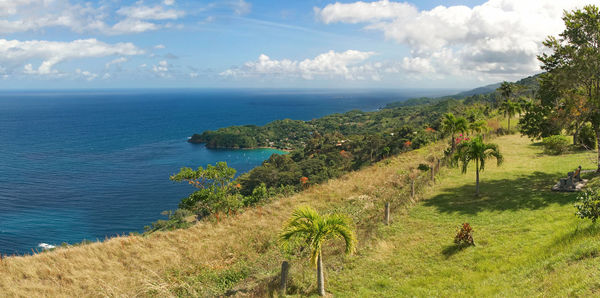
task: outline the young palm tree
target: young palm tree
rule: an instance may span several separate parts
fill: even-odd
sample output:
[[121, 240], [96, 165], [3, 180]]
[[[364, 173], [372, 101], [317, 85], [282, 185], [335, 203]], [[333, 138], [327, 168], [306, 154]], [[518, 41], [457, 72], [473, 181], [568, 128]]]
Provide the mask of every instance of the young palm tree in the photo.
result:
[[468, 127], [468, 122], [465, 118], [461, 117], [457, 117], [450, 113], [446, 113], [442, 119], [441, 127], [443, 133], [447, 135], [451, 135], [452, 140], [451, 145], [454, 151], [456, 144], [455, 138], [455, 134], [460, 132], [464, 133], [468, 130], [467, 125]]
[[280, 240], [284, 245], [288, 245], [298, 238], [306, 242], [310, 251], [310, 257], [311, 264], [317, 268], [317, 278], [319, 291], [319, 295], [324, 296], [325, 292], [322, 259], [322, 246], [325, 241], [335, 238], [342, 238], [345, 243], [345, 253], [350, 254], [355, 251], [356, 238], [351, 226], [351, 222], [349, 218], [340, 214], [330, 214], [321, 216], [311, 207], [306, 206], [297, 208], [292, 214], [291, 218], [280, 235]]
[[499, 150], [498, 145], [494, 144], [485, 144], [480, 136], [479, 136], [469, 141], [466, 141], [459, 144], [453, 160], [455, 163], [460, 162], [461, 164], [462, 174], [466, 173], [469, 163], [474, 160], [475, 161], [476, 175], [476, 195], [479, 196], [479, 172], [485, 170], [485, 161], [490, 158], [494, 157], [497, 161], [497, 165], [501, 165], [503, 161], [503, 157]]
[[510, 133], [510, 122], [511, 118], [517, 114], [520, 114], [522, 111], [521, 105], [519, 103], [508, 100], [506, 100], [501, 104], [500, 109], [504, 114], [504, 116], [508, 118], [508, 130]]
[[468, 124], [470, 125], [469, 126], [469, 130], [470, 130], [472, 134], [479, 134], [487, 132], [488, 130], [487, 122], [484, 120], [479, 120]]

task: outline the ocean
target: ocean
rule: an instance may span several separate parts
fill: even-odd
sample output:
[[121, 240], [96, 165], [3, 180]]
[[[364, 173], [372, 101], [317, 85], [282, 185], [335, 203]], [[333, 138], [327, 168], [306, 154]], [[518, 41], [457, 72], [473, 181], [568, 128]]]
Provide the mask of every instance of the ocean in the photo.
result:
[[241, 174], [260, 164], [277, 150], [268, 149], [246, 150], [210, 150], [201, 145], [188, 144], [185, 140], [194, 133], [226, 126], [248, 124], [262, 125], [274, 120], [286, 118], [308, 120], [329, 114], [357, 109], [369, 111], [378, 109], [388, 103], [412, 97], [440, 95], [440, 90], [376, 91], [363, 90], [347, 91], [321, 90], [188, 90], [43, 91], [5, 91], [0, 93], [0, 254], [20, 254], [29, 253], [41, 244], [58, 245], [64, 242], [72, 244], [86, 240], [94, 241], [119, 234], [143, 231], [144, 226], [163, 217], [160, 213], [165, 210], [175, 210], [180, 200], [194, 190], [189, 185], [170, 182], [169, 176], [185, 166], [194, 168], [224, 160]]

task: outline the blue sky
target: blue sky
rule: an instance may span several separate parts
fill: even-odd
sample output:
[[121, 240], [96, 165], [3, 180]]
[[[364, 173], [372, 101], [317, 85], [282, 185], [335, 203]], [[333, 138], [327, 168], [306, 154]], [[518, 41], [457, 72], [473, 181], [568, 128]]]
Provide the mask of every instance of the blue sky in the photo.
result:
[[160, 0], [126, 1], [113, 0], [93, 1], [58, 0], [15, 0], [0, 2], [0, 88], [8, 89], [89, 88], [153, 88], [157, 87], [216, 88], [236, 87], [279, 88], [469, 88], [504, 80], [514, 80], [540, 71], [534, 56], [544, 50], [540, 42], [548, 35], [555, 35], [562, 30], [562, 11], [598, 1], [524, 1], [520, 0], [452, 1], [286, 1], [244, 0], [209, 1]]

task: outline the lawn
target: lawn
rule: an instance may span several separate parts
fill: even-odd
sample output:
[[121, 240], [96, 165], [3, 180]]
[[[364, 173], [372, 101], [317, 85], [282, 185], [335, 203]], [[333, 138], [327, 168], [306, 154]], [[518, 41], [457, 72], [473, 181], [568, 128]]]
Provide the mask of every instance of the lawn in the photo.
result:
[[[553, 192], [549, 189], [559, 178], [580, 165], [585, 169], [594, 169], [594, 153], [582, 152], [558, 156], [542, 155], [540, 146], [532, 143], [526, 138], [513, 135], [495, 139], [504, 155], [505, 163], [499, 167], [490, 161], [481, 175], [481, 197], [474, 197], [475, 170], [473, 165], [465, 176], [457, 169], [447, 169], [442, 173], [439, 183], [426, 195], [426, 199], [395, 216], [393, 224], [379, 230], [376, 241], [349, 261], [343, 269], [329, 272], [329, 291], [338, 296], [564, 296], [568, 295], [585, 296], [600, 294], [600, 225], [576, 218], [573, 204], [578, 194]], [[465, 221], [473, 225], [475, 246], [459, 249], [453, 242], [457, 227]]]

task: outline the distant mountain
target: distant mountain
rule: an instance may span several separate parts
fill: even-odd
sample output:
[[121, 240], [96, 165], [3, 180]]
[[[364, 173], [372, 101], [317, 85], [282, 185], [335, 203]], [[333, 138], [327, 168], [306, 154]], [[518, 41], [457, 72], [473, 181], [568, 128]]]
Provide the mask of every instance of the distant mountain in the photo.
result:
[[[425, 97], [413, 98], [406, 100], [387, 104], [385, 108], [394, 108], [408, 106], [437, 103], [449, 99], [463, 99], [471, 97], [484, 96], [493, 97], [496, 90], [500, 87], [502, 83], [498, 83], [492, 84], [451, 95], [438, 97]], [[530, 76], [514, 82], [517, 86], [521, 95], [533, 96], [539, 87], [539, 83], [538, 79], [541, 74], [535, 74], [537, 75]]]
[[483, 94], [487, 94], [493, 92], [501, 86], [501, 83], [495, 83], [493, 84], [492, 84], [466, 91], [450, 96], [450, 97], [455, 98], [462, 98], [475, 95]]

